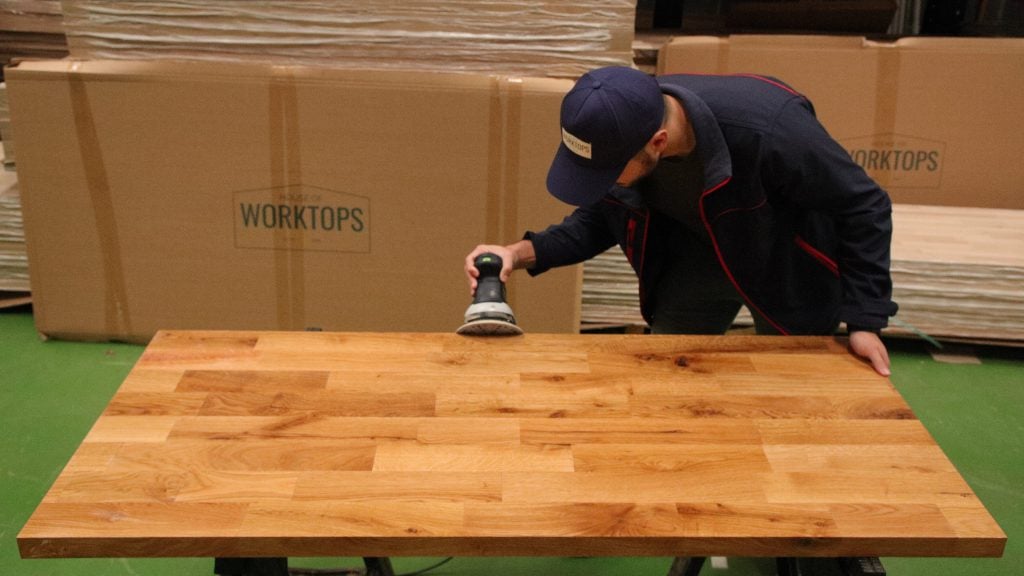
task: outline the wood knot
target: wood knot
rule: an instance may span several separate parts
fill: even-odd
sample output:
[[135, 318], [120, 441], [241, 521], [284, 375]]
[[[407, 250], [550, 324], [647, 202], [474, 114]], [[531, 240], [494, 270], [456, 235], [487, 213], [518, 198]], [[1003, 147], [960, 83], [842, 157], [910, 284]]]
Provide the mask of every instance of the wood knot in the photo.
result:
[[444, 361], [446, 364], [454, 366], [460, 366], [467, 365], [470, 360], [468, 356], [464, 354], [450, 354]]
[[689, 409], [689, 412], [696, 417], [713, 417], [725, 415], [725, 411], [723, 409], [709, 406], [694, 406]]
[[680, 367], [685, 368], [689, 366], [689, 363], [685, 356], [679, 356], [675, 358], [675, 364]]

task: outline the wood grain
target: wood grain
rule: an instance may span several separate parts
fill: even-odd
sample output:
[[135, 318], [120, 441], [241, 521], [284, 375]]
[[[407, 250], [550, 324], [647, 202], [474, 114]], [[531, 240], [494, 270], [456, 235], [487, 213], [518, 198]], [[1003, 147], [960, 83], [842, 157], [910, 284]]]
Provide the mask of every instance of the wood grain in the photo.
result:
[[832, 338], [533, 335], [510, 338], [469, 338], [446, 334], [415, 334], [165, 331], [156, 336], [18, 536], [22, 557], [139, 556], [665, 555], [808, 556], [863, 555], [940, 556], [1000, 556], [1006, 537], [888, 380], [878, 376]]

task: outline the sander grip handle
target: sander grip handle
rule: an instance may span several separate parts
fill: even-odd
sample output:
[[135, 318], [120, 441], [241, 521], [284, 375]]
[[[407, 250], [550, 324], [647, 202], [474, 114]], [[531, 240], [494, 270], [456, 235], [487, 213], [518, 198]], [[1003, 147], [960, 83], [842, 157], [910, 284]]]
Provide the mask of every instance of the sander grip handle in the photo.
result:
[[474, 304], [489, 302], [506, 302], [505, 284], [499, 279], [503, 264], [502, 258], [494, 253], [487, 252], [477, 256], [474, 260], [474, 265], [478, 271], [477, 286], [473, 301]]

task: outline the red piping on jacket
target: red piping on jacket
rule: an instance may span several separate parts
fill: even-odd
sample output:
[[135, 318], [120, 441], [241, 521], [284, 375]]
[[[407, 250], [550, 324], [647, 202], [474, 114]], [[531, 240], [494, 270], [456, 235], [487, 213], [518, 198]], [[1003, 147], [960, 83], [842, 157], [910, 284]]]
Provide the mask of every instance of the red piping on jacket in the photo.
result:
[[[644, 223], [643, 236], [640, 247], [639, 254], [639, 260], [636, 264], [635, 268], [638, 281], [638, 293], [642, 310], [644, 303], [643, 271], [645, 259], [647, 238], [649, 227], [650, 211], [646, 210], [644, 216]], [[626, 256], [632, 265], [635, 255], [634, 247], [636, 232], [636, 219], [630, 217], [627, 224], [627, 232], [626, 245], [627, 251]]]
[[763, 81], [786, 91], [794, 95], [800, 96], [804, 96], [790, 87], [777, 81], [775, 81], [763, 76], [751, 74], [732, 74], [735, 76], [747, 77]]
[[839, 268], [837, 263], [820, 251], [812, 246], [800, 236], [795, 236], [795, 243], [802, 249], [829, 269], [830, 272], [837, 277], [839, 276]]
[[[644, 218], [644, 224], [643, 237], [640, 249], [640, 260], [634, 268], [638, 279], [638, 295], [640, 299], [641, 310], [643, 309], [644, 301], [643, 276], [643, 270], [645, 259], [650, 219], [650, 210], [646, 209], [643, 214]], [[633, 265], [635, 253], [633, 249], [636, 231], [636, 220], [631, 216], [627, 223], [626, 249], [625, 254], [628, 261]], [[621, 202], [613, 199], [605, 199], [606, 202], [624, 206]], [[639, 214], [639, 212], [627, 207], [632, 212]]]
[[626, 245], [626, 257], [632, 264], [634, 255], [633, 243], [635, 236], [636, 220], [630, 217], [627, 222]]
[[700, 213], [702, 221], [709, 235], [717, 257], [720, 264], [730, 281], [736, 289], [747, 305], [755, 311], [769, 323], [782, 335], [789, 335], [789, 332], [767, 315], [760, 308], [756, 306], [742, 289], [727, 265], [719, 247], [717, 240], [707, 219], [704, 207], [704, 201], [706, 196], [724, 186], [731, 180], [731, 177], [724, 180], [715, 186], [704, 191], [700, 198]]
[[644, 224], [643, 237], [641, 243], [641, 253], [639, 265], [638, 280], [638, 290], [641, 308], [642, 309], [645, 304], [645, 294], [643, 276], [643, 269], [645, 261], [646, 251], [646, 247], [650, 225], [650, 210], [646, 209], [644, 216]]
[[639, 267], [640, 265], [640, 277], [641, 279], [645, 261], [646, 249], [650, 220], [650, 210], [646, 209], [644, 215], [644, 222], [643, 237], [641, 243], [641, 253]]

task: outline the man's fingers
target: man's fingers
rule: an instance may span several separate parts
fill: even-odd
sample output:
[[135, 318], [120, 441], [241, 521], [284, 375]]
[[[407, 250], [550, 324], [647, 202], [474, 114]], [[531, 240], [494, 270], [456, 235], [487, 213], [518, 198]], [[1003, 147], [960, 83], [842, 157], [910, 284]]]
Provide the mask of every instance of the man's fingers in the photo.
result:
[[866, 356], [877, 373], [884, 376], [888, 376], [891, 374], [889, 358], [886, 350], [883, 344], [879, 340], [878, 345], [870, 347], [867, 351]]
[[876, 369], [881, 375], [886, 376], [891, 375], [891, 363], [886, 348], [883, 346], [878, 352], [878, 361], [873, 363]]
[[886, 376], [890, 376], [891, 374], [890, 364], [887, 355], [883, 352], [876, 351], [871, 355], [870, 360], [873, 367], [880, 375]]

